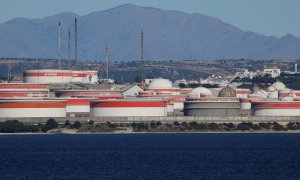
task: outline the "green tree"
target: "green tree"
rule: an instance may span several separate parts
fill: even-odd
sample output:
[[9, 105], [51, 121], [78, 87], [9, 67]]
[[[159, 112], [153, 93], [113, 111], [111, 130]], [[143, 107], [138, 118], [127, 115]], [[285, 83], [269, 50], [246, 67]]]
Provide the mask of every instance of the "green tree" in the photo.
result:
[[78, 129], [83, 125], [78, 121], [75, 121], [73, 125], [72, 126], [73, 128]]
[[59, 125], [57, 121], [55, 119], [51, 118], [50, 118], [42, 128], [41, 130], [44, 132], [48, 132], [47, 131], [58, 127]]

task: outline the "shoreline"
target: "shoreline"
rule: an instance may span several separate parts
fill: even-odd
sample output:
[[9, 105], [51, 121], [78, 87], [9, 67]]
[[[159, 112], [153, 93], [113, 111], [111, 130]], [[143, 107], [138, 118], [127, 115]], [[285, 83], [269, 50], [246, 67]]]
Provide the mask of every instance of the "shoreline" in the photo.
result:
[[126, 135], [133, 134], [299, 134], [300, 132], [300, 130], [296, 131], [231, 131], [227, 132], [223, 131], [218, 131], [192, 132], [102, 132], [93, 133], [91, 132], [85, 132], [65, 133], [0, 133], [0, 136], [11, 135], [94, 135], [92, 134], [99, 135], [105, 135], [122, 134]]

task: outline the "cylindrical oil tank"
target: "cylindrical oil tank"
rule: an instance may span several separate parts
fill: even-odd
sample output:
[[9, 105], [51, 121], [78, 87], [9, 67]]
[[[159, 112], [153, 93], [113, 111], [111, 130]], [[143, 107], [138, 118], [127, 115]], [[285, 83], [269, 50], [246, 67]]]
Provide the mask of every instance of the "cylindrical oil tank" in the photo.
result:
[[85, 71], [72, 71], [72, 82], [77, 83], [85, 83], [87, 82], [86, 73]]
[[90, 84], [98, 83], [98, 72], [96, 71], [86, 71], [86, 83], [92, 83]]
[[203, 99], [205, 98], [201, 99], [186, 99], [188, 100], [184, 102], [184, 115], [187, 116], [200, 116], [221, 117], [226, 116], [230, 117], [234, 116], [238, 116], [240, 112], [240, 103], [238, 99], [236, 98], [209, 98]]
[[300, 102], [298, 101], [293, 101], [289, 102], [283, 101], [255, 101], [257, 102], [252, 102], [252, 114], [255, 116], [272, 116], [276, 117], [277, 116], [300, 116]]
[[55, 97], [62, 97], [60, 98], [66, 97], [83, 98], [96, 98], [100, 100], [115, 99], [122, 99], [123, 97], [123, 95], [119, 92], [109, 91], [91, 90], [59, 90], [55, 91]]
[[23, 73], [23, 81], [26, 83], [68, 83], [72, 82], [72, 71], [70, 70], [62, 70], [46, 69], [42, 69], [40, 70], [28, 70]]
[[238, 88], [240, 89], [236, 89], [236, 97], [239, 98], [248, 98], [249, 93], [250, 95], [250, 90], [248, 89], [244, 89]]
[[66, 101], [62, 100], [47, 100], [39, 99], [41, 100], [25, 99], [15, 99], [13, 100], [0, 100], [0, 117], [5, 118], [14, 118], [21, 117], [19, 118], [25, 117], [23, 118], [38, 117], [66, 117]]
[[240, 101], [241, 109], [244, 110], [250, 110], [251, 108], [251, 99], [247, 98], [241, 98]]
[[66, 99], [67, 101], [66, 112], [69, 113], [89, 113], [90, 111], [90, 101], [91, 99], [74, 98], [70, 99]]
[[7, 84], [0, 84], [0, 98], [45, 98], [49, 97], [49, 85], [47, 84], [37, 84], [17, 83], [9, 83]]
[[95, 101], [91, 101], [91, 111], [90, 116], [95, 117], [122, 117], [139, 116], [167, 116], [167, 105], [166, 101], [162, 100], [146, 99], [129, 99], [125, 100], [104, 100], [106, 101], [99, 100]]

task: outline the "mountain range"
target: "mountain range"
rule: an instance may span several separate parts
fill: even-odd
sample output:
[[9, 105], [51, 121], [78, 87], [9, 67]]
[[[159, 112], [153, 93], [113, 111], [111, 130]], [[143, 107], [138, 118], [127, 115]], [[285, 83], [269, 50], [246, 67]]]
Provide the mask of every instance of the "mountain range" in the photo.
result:
[[68, 60], [67, 33], [69, 29], [71, 33], [71, 59], [74, 59], [74, 18], [78, 17], [78, 58], [81, 60], [101, 60], [105, 59], [105, 46], [108, 45], [109, 49], [109, 59], [114, 60], [139, 60], [141, 56], [140, 49], [141, 41], [140, 34], [142, 29], [144, 34], [144, 59], [149, 60], [175, 60], [198, 59], [238, 59], [242, 58], [261, 59], [295, 59], [300, 58], [300, 39], [290, 34], [280, 37], [262, 35], [254, 32], [246, 32], [234, 26], [215, 18], [198, 13], [191, 14], [175, 11], [164, 10], [150, 7], [142, 7], [131, 4], [127, 4], [107, 10], [94, 12], [81, 16], [72, 12], [66, 12], [47, 17], [40, 19], [34, 19], [16, 18], [0, 24], [0, 57], [13, 58], [58, 58], [58, 23], [61, 22], [62, 36], [62, 57]]

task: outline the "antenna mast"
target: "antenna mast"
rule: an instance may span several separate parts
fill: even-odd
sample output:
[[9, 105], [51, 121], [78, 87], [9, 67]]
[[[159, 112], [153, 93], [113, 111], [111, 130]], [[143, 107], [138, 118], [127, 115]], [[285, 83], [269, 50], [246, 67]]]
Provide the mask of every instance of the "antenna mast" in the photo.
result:
[[71, 69], [71, 53], [70, 40], [70, 30], [68, 30], [68, 61]]
[[108, 47], [106, 44], [106, 82], [108, 85]]
[[143, 38], [144, 40], [143, 29], [141, 32], [141, 83], [145, 82], [144, 81], [144, 53]]
[[59, 21], [58, 28], [58, 52], [59, 66], [60, 71], [62, 69], [62, 65], [61, 62], [62, 64], [61, 60], [62, 56], [61, 58], [61, 24]]
[[75, 70], [77, 70], [77, 60], [78, 56], [77, 43], [77, 37], [78, 39], [77, 34], [77, 19], [75, 16]]

